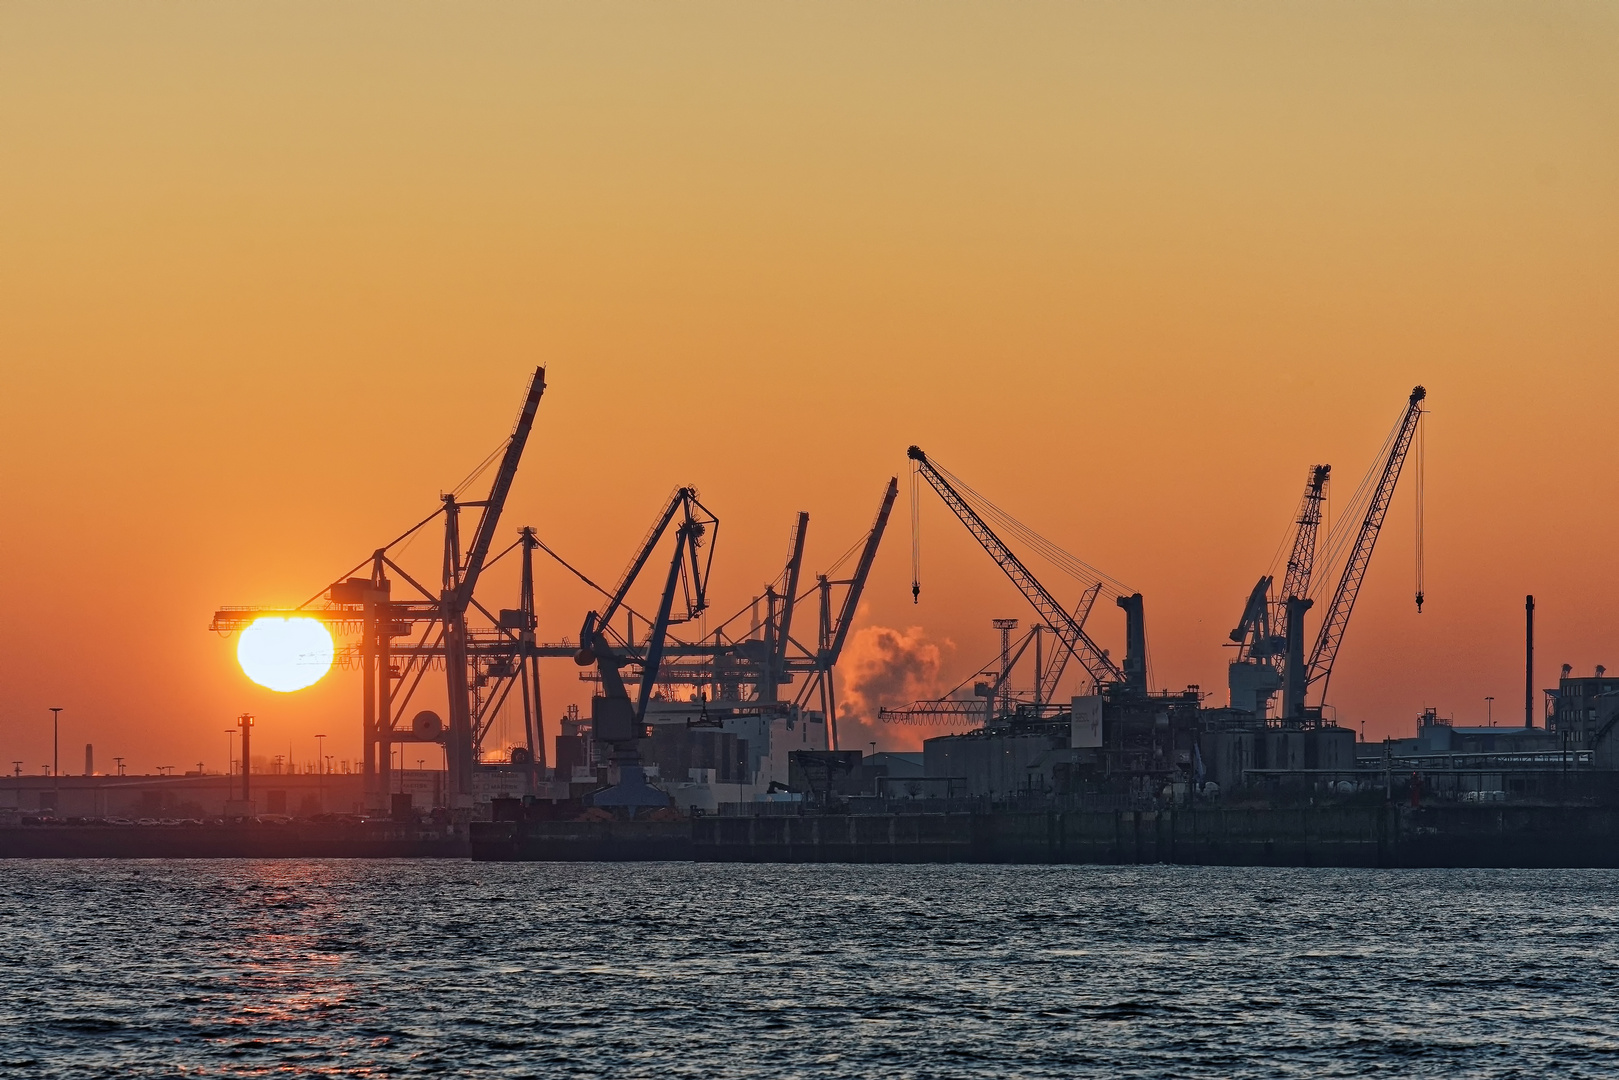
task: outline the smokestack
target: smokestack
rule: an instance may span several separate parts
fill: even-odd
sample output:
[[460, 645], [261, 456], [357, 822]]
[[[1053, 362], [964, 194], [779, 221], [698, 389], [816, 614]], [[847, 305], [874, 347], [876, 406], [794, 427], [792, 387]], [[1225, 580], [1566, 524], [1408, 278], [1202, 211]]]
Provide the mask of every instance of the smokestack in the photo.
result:
[[1532, 595], [1526, 595], [1526, 674], [1525, 697], [1525, 728], [1533, 728], [1534, 672], [1534, 599]]
[[93, 744], [87, 743], [85, 749], [85, 762], [84, 775], [89, 776], [94, 776]]

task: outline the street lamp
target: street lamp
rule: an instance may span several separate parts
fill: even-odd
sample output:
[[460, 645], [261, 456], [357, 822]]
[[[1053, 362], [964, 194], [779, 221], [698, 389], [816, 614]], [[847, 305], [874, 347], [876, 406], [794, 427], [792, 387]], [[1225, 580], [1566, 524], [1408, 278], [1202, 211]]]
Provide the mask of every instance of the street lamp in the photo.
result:
[[53, 759], [52, 776], [59, 775], [59, 715], [64, 707], [48, 707], [53, 715]]
[[1493, 726], [1493, 695], [1485, 697], [1487, 705], [1487, 722], [1488, 726]]
[[317, 758], [317, 789], [321, 812], [326, 813], [324, 791], [325, 787], [324, 776], [326, 772], [324, 749], [325, 734], [318, 734], [316, 737], [318, 745]]

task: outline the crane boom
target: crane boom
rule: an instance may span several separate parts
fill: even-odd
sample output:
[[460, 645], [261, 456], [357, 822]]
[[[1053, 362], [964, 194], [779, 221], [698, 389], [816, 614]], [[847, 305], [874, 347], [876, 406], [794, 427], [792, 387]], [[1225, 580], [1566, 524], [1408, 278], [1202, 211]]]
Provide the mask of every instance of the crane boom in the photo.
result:
[[1052, 596], [932, 464], [920, 448], [913, 445], [908, 450], [908, 456], [934, 489], [1029, 601], [1042, 621], [1053, 628], [1065, 642], [1072, 641], [1071, 652], [1099, 685], [1127, 682], [1125, 675], [1085, 633], [1082, 627]]
[[1334, 662], [1348, 624], [1355, 602], [1420, 418], [1426, 391], [1420, 384], [1410, 394], [1407, 407], [1394, 434], [1375, 489], [1329, 606], [1326, 611], [1310, 658], [1306, 680], [1307, 687], [1320, 684], [1320, 700], [1324, 701]]
[[1270, 612], [1270, 590], [1274, 579], [1269, 574], [1258, 579], [1246, 603], [1238, 626], [1228, 633], [1229, 640], [1238, 645], [1238, 663], [1245, 663], [1257, 660], [1269, 660], [1274, 650], [1271, 628], [1273, 622]]
[[849, 583], [832, 635], [831, 642], [822, 661], [827, 668], [836, 663], [847, 637], [895, 500], [898, 488], [897, 477], [891, 477], [872, 528], [868, 536], [855, 572]]
[[786, 674], [786, 661], [794, 612], [801, 572], [802, 561], [810, 515], [806, 512], [800, 512], [797, 517], [790, 542], [790, 554], [785, 573], [784, 590], [770, 678], [772, 684]]
[[[1055, 650], [1051, 662], [1040, 680], [1040, 702], [1051, 702], [1065, 670], [1068, 658], [1074, 653], [1075, 643], [1066, 636], [1063, 630], [1052, 628], [1062, 648]], [[1100, 581], [1085, 591], [1072, 614], [1074, 624], [1083, 626], [1102, 587]]]
[[[613, 618], [676, 514], [683, 512], [683, 520], [678, 529], [677, 556], [684, 552], [687, 563], [676, 563], [675, 570], [684, 574], [687, 586], [685, 615], [670, 621], [682, 622], [695, 617], [706, 608], [706, 587], [713, 554], [712, 536], [717, 533], [718, 519], [698, 501], [696, 490], [689, 486], [676, 489], [668, 504], [648, 531], [605, 608], [599, 613], [593, 610], [587, 614], [581, 630], [580, 647], [576, 660], [581, 666], [591, 664], [596, 643], [606, 644], [605, 636]], [[699, 549], [705, 535], [709, 536], [710, 542], [706, 560], [699, 560]], [[633, 649], [635, 643], [626, 637], [625, 645]]]
[[1308, 596], [1317, 546], [1317, 536], [1322, 514], [1322, 505], [1325, 485], [1330, 475], [1331, 466], [1322, 464], [1312, 467], [1301, 503], [1293, 547], [1289, 557], [1281, 593], [1273, 602], [1271, 623], [1285, 635], [1285, 605], [1288, 598]]
[[610, 625], [612, 620], [668, 526], [687, 499], [696, 495], [691, 487], [679, 487], [672, 493], [665, 508], [649, 529], [635, 555], [621, 576], [618, 584], [603, 611], [593, 621], [593, 625], [605, 628]]
[[536, 414], [538, 405], [545, 389], [545, 368], [535, 369], [528, 392], [487, 498], [483, 503], [481, 516], [465, 561], [465, 567], [459, 584], [457, 601], [463, 610], [469, 603], [487, 556]]
[[469, 806], [473, 797], [474, 740], [466, 616], [546, 385], [544, 367], [536, 369], [488, 497], [484, 500], [478, 526], [464, 562], [460, 558], [457, 508], [452, 495], [446, 498], [446, 584], [440, 598], [440, 615], [444, 629], [445, 666], [449, 720], [445, 749], [451, 806]]

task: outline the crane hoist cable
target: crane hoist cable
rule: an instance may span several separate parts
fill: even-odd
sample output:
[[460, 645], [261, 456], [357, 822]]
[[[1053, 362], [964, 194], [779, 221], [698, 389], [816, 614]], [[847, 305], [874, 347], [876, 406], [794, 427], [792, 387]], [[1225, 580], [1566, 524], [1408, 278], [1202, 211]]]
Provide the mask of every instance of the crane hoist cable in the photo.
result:
[[1419, 414], [1415, 436], [1415, 473], [1414, 480], [1415, 502], [1414, 518], [1415, 526], [1415, 601], [1417, 612], [1421, 614], [1425, 598], [1424, 506], [1425, 500], [1425, 423], [1426, 409]]
[[[935, 460], [928, 458], [928, 465], [936, 473], [944, 478], [974, 512], [1001, 528], [1003, 532], [1019, 539], [1036, 554], [1065, 575], [1087, 587], [1100, 584], [1102, 592], [1110, 596], [1128, 596], [1136, 590], [1061, 547], [999, 506]], [[918, 596], [921, 564], [919, 502], [921, 462], [914, 458], [910, 461], [913, 539], [913, 601]]]
[[1318, 700], [1324, 704], [1333, 667], [1379, 534], [1423, 411], [1426, 389], [1419, 385], [1412, 390], [1406, 408], [1386, 442], [1369, 476], [1376, 474], [1377, 480], [1361, 485], [1367, 491], [1364, 514], [1346, 515], [1341, 521], [1346, 537], [1352, 530], [1355, 538], [1344, 560], [1343, 570], [1323, 617], [1315, 645], [1307, 661], [1306, 686], [1317, 687]]
[[[974, 502], [993, 506], [979, 494], [973, 501], [956, 484], [957, 479], [929, 459], [915, 444], [906, 451], [917, 474], [924, 478], [1028, 601], [1042, 621], [1056, 631], [1063, 647], [1071, 651], [1095, 681], [1104, 685], [1116, 684], [1131, 692], [1145, 690], [1145, 646], [1140, 593], [1118, 597], [1118, 605], [1126, 610], [1128, 644], [1124, 670], [1114, 663], [1037, 578], [987, 523]], [[1054, 549], [1067, 557], [1067, 565], [1057, 564], [1069, 574], [1075, 566], [1089, 570], [1088, 580], [1094, 587], [1100, 579], [1114, 581], [1042, 538], [1041, 554], [1051, 557], [1044, 548]], [[1019, 531], [1033, 533], [1018, 522]]]
[[913, 573], [911, 588], [914, 604], [919, 603], [921, 558], [921, 548], [919, 506], [919, 463], [913, 459], [910, 463], [910, 477], [909, 492], [912, 529], [911, 546]]

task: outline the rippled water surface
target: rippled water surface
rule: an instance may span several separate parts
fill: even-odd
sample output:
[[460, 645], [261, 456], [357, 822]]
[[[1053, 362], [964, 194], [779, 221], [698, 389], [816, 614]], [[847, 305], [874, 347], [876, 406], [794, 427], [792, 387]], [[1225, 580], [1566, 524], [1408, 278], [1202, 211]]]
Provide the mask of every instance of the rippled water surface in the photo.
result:
[[1619, 1071], [1619, 910], [1614, 872], [1256, 870], [1172, 867], [758, 866], [319, 861], [7, 862], [0, 910], [0, 1075], [67, 1077], [262, 1074], [686, 1077], [1229, 1076], [1607, 1076]]

